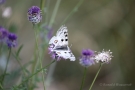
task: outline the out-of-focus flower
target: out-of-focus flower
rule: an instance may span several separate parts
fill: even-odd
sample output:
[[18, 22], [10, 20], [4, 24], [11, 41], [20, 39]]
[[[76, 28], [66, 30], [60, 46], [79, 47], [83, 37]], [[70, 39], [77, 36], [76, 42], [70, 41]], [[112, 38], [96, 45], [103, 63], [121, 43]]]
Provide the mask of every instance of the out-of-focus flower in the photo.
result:
[[6, 40], [8, 35], [8, 31], [4, 28], [0, 26], [0, 42], [5, 42], [5, 40]]
[[27, 15], [28, 16], [28, 20], [34, 24], [36, 24], [40, 22], [42, 18], [41, 13], [41, 11], [39, 7], [37, 6], [31, 6], [33, 7], [29, 8]]
[[53, 29], [47, 26], [44, 28], [46, 29], [48, 33], [47, 34], [47, 39], [50, 40], [53, 35]]
[[97, 56], [96, 54], [95, 56], [95, 60], [98, 64], [100, 62], [103, 63], [109, 63], [111, 60], [113, 56], [112, 57], [112, 52], [109, 51], [111, 50], [105, 51], [103, 50], [102, 52], [98, 52]]
[[2, 13], [2, 17], [7, 18], [9, 18], [11, 16], [12, 12], [12, 11], [11, 7], [8, 7], [4, 8]]
[[9, 33], [8, 36], [7, 42], [6, 42], [9, 48], [16, 47], [17, 45], [17, 38], [16, 34], [12, 33]]
[[82, 55], [80, 59], [80, 62], [79, 62], [82, 66], [87, 67], [91, 66], [91, 65], [95, 64], [94, 60], [93, 56], [94, 58], [94, 51], [90, 50], [91, 49], [87, 49], [82, 51]]
[[6, 0], [0, 0], [0, 4], [3, 4], [5, 1]]
[[[42, 40], [46, 41], [44, 40], [46, 40], [47, 44], [52, 37], [53, 35], [53, 29], [49, 27], [46, 25], [47, 26], [43, 26], [43, 30], [44, 30], [46, 31], [41, 31], [40, 35]], [[45, 36], [45, 34], [46, 34], [46, 35]]]

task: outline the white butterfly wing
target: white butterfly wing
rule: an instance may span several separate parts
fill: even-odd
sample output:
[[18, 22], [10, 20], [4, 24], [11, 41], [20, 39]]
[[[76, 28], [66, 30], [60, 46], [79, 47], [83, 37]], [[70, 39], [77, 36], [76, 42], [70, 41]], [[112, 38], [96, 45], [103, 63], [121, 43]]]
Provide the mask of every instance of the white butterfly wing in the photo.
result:
[[68, 46], [68, 50], [54, 50], [58, 56], [59, 56], [65, 59], [70, 59], [70, 61], [75, 61], [75, 57], [71, 51], [70, 50]]
[[58, 31], [57, 30], [56, 36], [53, 36], [49, 42], [49, 44], [54, 44], [55, 46], [59, 46], [57, 45], [62, 46], [67, 46], [68, 44], [68, 35], [67, 30], [68, 32], [67, 27], [63, 26], [62, 25]]
[[56, 34], [56, 37], [58, 37], [60, 41], [59, 42], [61, 46], [64, 45], [68, 45], [68, 31], [67, 27], [65, 27], [64, 25], [60, 27]]
[[56, 41], [54, 41], [58, 39], [56, 38], [58, 37], [54, 36], [50, 39], [49, 44], [56, 44]]
[[49, 42], [49, 44], [52, 49], [52, 52], [54, 48], [55, 49], [58, 47], [62, 47], [64, 45], [61, 45], [61, 39], [59, 37], [53, 36]]

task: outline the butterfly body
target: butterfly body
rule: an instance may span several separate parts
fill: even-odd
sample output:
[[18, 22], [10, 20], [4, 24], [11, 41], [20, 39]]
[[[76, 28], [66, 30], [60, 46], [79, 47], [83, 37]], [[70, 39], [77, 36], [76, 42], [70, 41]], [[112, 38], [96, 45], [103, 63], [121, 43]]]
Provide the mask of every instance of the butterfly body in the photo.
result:
[[49, 46], [50, 44], [49, 48], [51, 52], [57, 54], [55, 55], [65, 59], [70, 59], [70, 61], [75, 61], [75, 58], [70, 49], [68, 46], [68, 34], [67, 30], [68, 32], [67, 27], [63, 26], [62, 25], [58, 31], [57, 30], [56, 36], [53, 36], [49, 42]]

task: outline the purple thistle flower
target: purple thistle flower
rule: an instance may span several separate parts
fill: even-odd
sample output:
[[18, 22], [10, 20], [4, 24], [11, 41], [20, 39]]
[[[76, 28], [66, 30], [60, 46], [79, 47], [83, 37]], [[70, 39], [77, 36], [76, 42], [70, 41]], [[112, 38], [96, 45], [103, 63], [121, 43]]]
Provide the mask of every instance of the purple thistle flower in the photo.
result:
[[80, 62], [79, 62], [82, 66], [87, 67], [91, 66], [91, 65], [95, 64], [94, 60], [93, 56], [94, 58], [94, 51], [87, 49], [82, 51], [82, 55], [80, 59]]
[[0, 4], [3, 4], [5, 1], [6, 0], [0, 0]]
[[49, 49], [49, 54], [51, 54], [52, 59], [54, 59], [58, 61], [61, 61], [59, 60], [63, 58], [59, 56], [58, 55], [54, 50], [53, 52], [54, 45], [53, 44], [49, 46], [48, 51]]
[[36, 24], [40, 22], [42, 18], [41, 13], [41, 11], [39, 7], [37, 6], [31, 6], [33, 7], [29, 8], [27, 15], [28, 16], [28, 20], [34, 24]]
[[8, 31], [4, 28], [0, 26], [0, 42], [5, 42], [5, 40], [6, 40], [8, 35]]
[[53, 60], [54, 59], [58, 61], [59, 61], [63, 58], [59, 56], [55, 53], [57, 52], [51, 52], [51, 56]]
[[17, 45], [17, 38], [16, 34], [12, 33], [9, 33], [8, 36], [7, 42], [6, 42], [9, 48], [16, 47]]

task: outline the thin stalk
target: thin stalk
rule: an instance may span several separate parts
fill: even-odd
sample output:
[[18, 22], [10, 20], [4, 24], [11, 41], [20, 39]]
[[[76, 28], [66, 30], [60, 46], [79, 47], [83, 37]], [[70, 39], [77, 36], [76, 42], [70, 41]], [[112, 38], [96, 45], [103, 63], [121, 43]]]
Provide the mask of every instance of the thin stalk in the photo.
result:
[[[35, 32], [35, 36], [36, 46], [38, 56], [38, 60], [40, 63], [40, 68], [42, 68], [42, 62], [40, 52], [38, 42], [38, 31], [37, 30], [33, 31]], [[44, 82], [45, 78], [44, 80], [44, 74], [42, 70], [42, 78], [44, 89], [45, 90], [45, 80]], [[37, 63], [37, 65], [38, 65], [38, 64]]]
[[[32, 65], [32, 74], [35, 73], [36, 69], [37, 58], [36, 51], [36, 45], [34, 49], [34, 54], [33, 59], [34, 61]], [[32, 79], [31, 83], [29, 84], [32, 84], [34, 82], [35, 78], [35, 75]], [[30, 86], [31, 86], [32, 85], [30, 85]]]
[[50, 4], [50, 1], [52, 0], [47, 0], [47, 3], [45, 8], [46, 8], [45, 20], [45, 24], [49, 24], [48, 23], [49, 16], [48, 18], [49, 15], [49, 12], [48, 12]]
[[[42, 22], [43, 22], [43, 18], [44, 17], [43, 15], [46, 15], [43, 13], [45, 13], [44, 9], [45, 3], [46, 0], [40, 0], [40, 7], [42, 15], [43, 16], [42, 18]], [[41, 26], [41, 23], [39, 23], [39, 26]]]
[[22, 85], [22, 84], [26, 82], [31, 78], [37, 74], [41, 71], [42, 71], [48, 67], [53, 63], [56, 61], [54, 60], [49, 64], [40, 69], [36, 72], [30, 76], [28, 78], [18, 85], [18, 87]]
[[81, 90], [83, 89], [83, 87], [86, 75], [87, 69], [85, 66], [84, 73], [81, 86], [80, 89]]
[[9, 48], [9, 52], [7, 60], [6, 67], [4, 71], [4, 74], [2, 80], [2, 86], [4, 81], [4, 80], [7, 69], [8, 64], [11, 53], [11, 48]]
[[23, 72], [24, 76], [26, 76], [26, 74], [25, 70], [20, 61], [17, 56], [17, 60]]
[[0, 82], [0, 89], [4, 90], [2, 85], [1, 84]]
[[45, 0], [41, 0], [40, 3], [40, 7], [43, 13], [45, 2]]
[[103, 63], [100, 63], [100, 66], [98, 72], [97, 71], [95, 78], [94, 76], [94, 80], [93, 80], [91, 85], [89, 89], [90, 90], [91, 90], [94, 83], [102, 67]]
[[14, 59], [16, 59], [22, 70], [24, 75], [26, 75], [26, 74], [25, 70], [21, 63], [19, 59], [19, 56], [18, 56]]
[[49, 23], [49, 27], [52, 27], [53, 24], [58, 10], [61, 0], [57, 0], [57, 1], [54, 8], [51, 18]]
[[3, 45], [3, 43], [0, 43], [0, 54], [1, 56]]
[[65, 22], [66, 23], [67, 20], [76, 12], [83, 2], [85, 0], [80, 0], [77, 4], [68, 15], [61, 24], [62, 26]]

